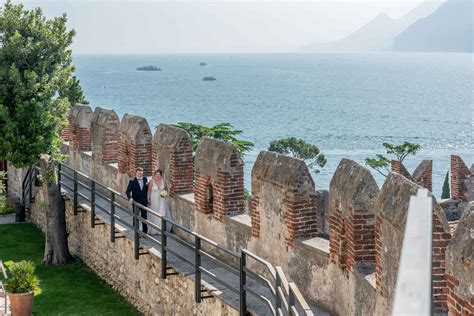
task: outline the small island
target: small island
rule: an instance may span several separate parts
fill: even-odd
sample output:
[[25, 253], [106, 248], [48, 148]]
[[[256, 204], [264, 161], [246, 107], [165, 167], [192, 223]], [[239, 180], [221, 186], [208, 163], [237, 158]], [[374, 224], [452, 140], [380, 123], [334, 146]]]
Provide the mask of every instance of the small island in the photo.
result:
[[204, 62], [202, 62], [201, 61], [200, 66], [206, 66], [208, 65]]
[[162, 71], [162, 69], [152, 65], [148, 65], [148, 66], [137, 67], [136, 70], [141, 71]]
[[205, 77], [201, 80], [206, 81], [215, 81], [216, 79], [216, 78], [208, 76]]

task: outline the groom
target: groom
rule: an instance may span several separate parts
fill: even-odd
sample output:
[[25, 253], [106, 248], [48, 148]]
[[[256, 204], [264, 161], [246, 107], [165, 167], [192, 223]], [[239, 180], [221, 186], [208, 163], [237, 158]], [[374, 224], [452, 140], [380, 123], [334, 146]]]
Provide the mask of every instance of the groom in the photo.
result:
[[[127, 197], [133, 206], [133, 201], [139, 203], [144, 206], [148, 206], [147, 191], [147, 178], [143, 176], [143, 168], [139, 167], [136, 170], [136, 176], [130, 180], [127, 187], [126, 192]], [[141, 217], [144, 219], [147, 219], [147, 211], [140, 208]], [[147, 224], [142, 223], [142, 231], [147, 234]]]

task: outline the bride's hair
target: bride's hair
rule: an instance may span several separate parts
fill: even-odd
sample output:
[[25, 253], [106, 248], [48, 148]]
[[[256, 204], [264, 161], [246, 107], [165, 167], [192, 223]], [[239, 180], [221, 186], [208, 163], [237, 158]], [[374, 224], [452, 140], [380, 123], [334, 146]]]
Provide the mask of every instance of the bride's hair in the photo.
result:
[[160, 173], [160, 176], [163, 176], [163, 173], [161, 169], [157, 169], [154, 173], [155, 176], [157, 174], [155, 173]]

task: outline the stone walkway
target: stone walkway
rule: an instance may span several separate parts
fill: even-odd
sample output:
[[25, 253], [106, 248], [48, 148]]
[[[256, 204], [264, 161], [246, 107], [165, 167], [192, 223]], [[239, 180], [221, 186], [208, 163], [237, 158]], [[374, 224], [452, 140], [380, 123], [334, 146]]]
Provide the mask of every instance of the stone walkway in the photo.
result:
[[14, 223], [15, 221], [15, 214], [9, 214], [5, 215], [1, 215], [0, 218], [0, 224], [7, 224]]
[[0, 315], [6, 315], [11, 315], [10, 307], [10, 303], [8, 299], [7, 297], [7, 304], [8, 306], [7, 313], [5, 314], [5, 299], [2, 292], [1, 294], [0, 292]]
[[[202, 283], [209, 293], [218, 295], [231, 305], [238, 309], [239, 307], [239, 296], [235, 293], [203, 273], [202, 274]], [[228, 284], [237, 289], [239, 288], [239, 275], [231, 272], [202, 255], [202, 267], [213, 274], [217, 276]], [[178, 272], [186, 274], [190, 278], [194, 279], [194, 267], [184, 260], [168, 252], [168, 265]], [[125, 225], [120, 225], [120, 220], [132, 226], [133, 215], [116, 208], [116, 228], [123, 234], [133, 240], [133, 230], [129, 229]], [[259, 315], [272, 315], [271, 311], [269, 307], [254, 295], [248, 292], [247, 295], [247, 303], [248, 309]], [[194, 263], [194, 251], [175, 241], [172, 238], [168, 238], [168, 247], [190, 261]], [[99, 209], [102, 208], [110, 212], [110, 202], [96, 194], [96, 204], [100, 206], [96, 208], [96, 216], [102, 221], [110, 224], [110, 215]], [[268, 287], [262, 285], [250, 277], [247, 277], [247, 285], [255, 292], [273, 302], [273, 297]], [[160, 247], [156, 242], [141, 239], [140, 244], [151, 253], [161, 258]], [[90, 190], [80, 185], [78, 185], [78, 192], [87, 197], [90, 197]], [[328, 315], [330, 314], [315, 306], [311, 306], [314, 315]], [[78, 202], [89, 209], [90, 203], [79, 195]], [[64, 176], [62, 180], [72, 189], [73, 183]], [[72, 192], [63, 185], [63, 190], [72, 198]], [[122, 202], [126, 205], [125, 199], [119, 198], [115, 198], [118, 203]], [[159, 234], [151, 237], [153, 237], [159, 240]], [[233, 267], [238, 271], [238, 265]], [[78, 181], [84, 182], [85, 178]]]

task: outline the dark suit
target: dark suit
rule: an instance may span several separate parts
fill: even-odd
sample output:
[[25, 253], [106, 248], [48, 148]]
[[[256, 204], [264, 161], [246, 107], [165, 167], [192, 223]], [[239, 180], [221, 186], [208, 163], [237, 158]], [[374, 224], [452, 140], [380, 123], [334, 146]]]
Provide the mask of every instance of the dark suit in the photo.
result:
[[[126, 194], [128, 199], [133, 198], [134, 201], [148, 207], [148, 200], [147, 195], [148, 191], [147, 184], [147, 178], [143, 176], [143, 188], [140, 188], [139, 180], [135, 177], [130, 180], [126, 190]], [[147, 211], [140, 208], [141, 218], [147, 219]], [[147, 233], [147, 225], [143, 223], [142, 225], [144, 233]]]

